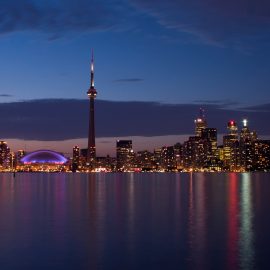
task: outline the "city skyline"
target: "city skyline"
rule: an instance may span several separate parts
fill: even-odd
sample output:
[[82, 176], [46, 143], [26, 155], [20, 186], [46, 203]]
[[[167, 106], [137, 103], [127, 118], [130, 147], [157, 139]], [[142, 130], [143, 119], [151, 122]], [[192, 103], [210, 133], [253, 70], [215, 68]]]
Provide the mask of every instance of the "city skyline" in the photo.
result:
[[[36, 151], [26, 151], [22, 149], [15, 152], [11, 150], [7, 142], [0, 140], [0, 163], [1, 171], [44, 171], [49, 172], [54, 171], [91, 172], [139, 172], [143, 171], [152, 172], [188, 172], [192, 171], [201, 172], [218, 172], [222, 171], [229, 172], [270, 171], [270, 140], [263, 139], [256, 131], [249, 128], [248, 119], [243, 119], [239, 126], [235, 120], [227, 121], [227, 133], [222, 136], [222, 144], [218, 140], [217, 128], [209, 126], [202, 107], [197, 117], [194, 121], [194, 133], [183, 142], [175, 141], [170, 145], [159, 145], [152, 150], [142, 149], [136, 151], [134, 147], [132, 139], [119, 139], [115, 141], [115, 148], [116, 155], [110, 156], [106, 154], [102, 156], [96, 156], [96, 152], [93, 152], [92, 144], [87, 148], [82, 148], [77, 145], [72, 148], [72, 156], [68, 157], [67, 153], [61, 153], [48, 149], [40, 149]], [[90, 143], [93, 138], [94, 133], [90, 133], [93, 125], [92, 116], [92, 105], [90, 100], [89, 116], [90, 124], [90, 131], [89, 135]], [[90, 87], [91, 92], [97, 92]], [[91, 76], [91, 82], [93, 82], [93, 76]]]
[[[195, 117], [199, 107], [204, 107], [210, 124], [218, 128], [220, 133], [224, 133], [226, 128], [222, 123], [232, 119], [239, 121], [244, 118], [248, 118], [252, 127], [266, 137], [270, 136], [270, 127], [265, 124], [270, 115], [269, 71], [270, 67], [268, 44], [268, 22], [270, 8], [268, 3], [248, 3], [241, 1], [225, 3], [221, 0], [214, 3], [205, 2], [198, 6], [194, 0], [188, 2], [178, 1], [157, 2], [133, 0], [91, 1], [50, 1], [43, 3], [37, 0], [15, 0], [10, 3], [6, 0], [2, 4], [2, 19], [0, 23], [1, 42], [0, 47], [2, 61], [0, 87], [0, 130], [1, 138], [6, 140], [17, 139], [20, 144], [28, 147], [47, 145], [49, 140], [53, 148], [58, 150], [59, 142], [64, 140], [66, 145], [71, 146], [77, 144], [79, 137], [82, 147], [87, 139], [86, 112], [89, 104], [85, 97], [85, 90], [88, 85], [91, 48], [95, 48], [98, 88], [102, 90], [96, 103], [97, 121], [96, 137], [100, 148], [105, 148], [102, 144], [103, 138], [115, 139], [139, 136], [138, 144], [144, 149], [143, 138], [147, 141], [149, 136], [163, 144], [167, 144], [168, 136], [189, 136], [192, 131], [192, 123], [188, 120]], [[119, 119], [112, 126], [107, 113]], [[97, 15], [88, 17], [92, 10], [97, 10]]]

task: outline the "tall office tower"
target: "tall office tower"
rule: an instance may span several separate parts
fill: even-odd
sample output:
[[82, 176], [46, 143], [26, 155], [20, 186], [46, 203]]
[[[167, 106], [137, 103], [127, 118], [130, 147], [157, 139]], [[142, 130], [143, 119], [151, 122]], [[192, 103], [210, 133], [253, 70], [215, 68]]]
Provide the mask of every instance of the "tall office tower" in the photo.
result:
[[153, 159], [156, 171], [157, 170], [161, 170], [161, 158], [162, 148], [158, 148], [154, 150], [154, 155]]
[[183, 145], [180, 143], [176, 143], [174, 146], [174, 154], [176, 166], [177, 171], [178, 170], [182, 170], [183, 168]]
[[201, 137], [202, 133], [202, 130], [206, 128], [207, 127], [207, 123], [205, 118], [204, 111], [201, 107], [200, 109], [200, 113], [198, 118], [194, 120], [195, 124], [195, 136]]
[[96, 157], [95, 134], [95, 116], [94, 101], [96, 97], [97, 93], [97, 92], [94, 86], [94, 61], [93, 52], [92, 50], [91, 69], [91, 76], [90, 87], [88, 91], [87, 90], [87, 94], [89, 98], [89, 128], [88, 139], [87, 158], [87, 162], [93, 169], [95, 161]]
[[238, 130], [236, 122], [232, 120], [228, 122], [227, 128], [229, 132], [229, 134], [224, 136], [223, 139], [223, 150], [224, 160], [223, 158], [224, 165], [224, 169], [226, 169], [232, 171], [238, 171], [240, 168], [240, 154], [239, 145], [238, 134]]
[[243, 122], [243, 126], [240, 133], [240, 140], [239, 144], [240, 150], [240, 161], [242, 170], [246, 171], [250, 171], [253, 170], [254, 166], [254, 159], [255, 151], [254, 146], [255, 148], [254, 141], [255, 139], [253, 134], [249, 129], [247, 123], [248, 123], [246, 119], [244, 119]]
[[256, 140], [254, 143], [254, 151], [255, 149], [254, 156], [255, 165], [254, 168], [255, 170], [264, 171], [270, 171], [270, 140]]
[[9, 166], [10, 160], [9, 162], [9, 157], [10, 149], [5, 141], [0, 141], [0, 164], [1, 166], [5, 166], [5, 167]]
[[217, 141], [217, 129], [215, 128], [204, 128], [206, 129], [202, 130], [202, 139], [204, 140], [205, 144], [205, 150], [207, 161], [207, 165], [210, 166], [210, 165], [213, 166], [217, 161], [219, 154], [218, 156]]
[[170, 147], [162, 147], [161, 156], [161, 167], [166, 171], [171, 171], [176, 169], [176, 165], [174, 153], [174, 147], [172, 146], [168, 146]]
[[117, 167], [117, 171], [129, 171], [133, 166], [134, 153], [132, 147], [132, 140], [117, 140], [116, 145], [116, 149]]
[[190, 137], [189, 137], [188, 141], [184, 142], [183, 149], [183, 158], [184, 168], [187, 169], [192, 169], [199, 170], [203, 168], [205, 166], [206, 162], [205, 145], [204, 141], [201, 137], [197, 136], [192, 136]]
[[237, 141], [238, 137], [238, 129], [236, 121], [232, 120], [228, 122], [227, 127], [229, 134], [230, 136], [231, 134], [232, 138], [236, 139]]
[[17, 158], [15, 153], [14, 152], [10, 152], [8, 156], [9, 162], [8, 166], [13, 170], [15, 167], [16, 169], [17, 163]]
[[78, 146], [74, 146], [73, 149], [72, 164], [72, 170], [75, 171], [78, 169], [80, 161], [80, 148]]

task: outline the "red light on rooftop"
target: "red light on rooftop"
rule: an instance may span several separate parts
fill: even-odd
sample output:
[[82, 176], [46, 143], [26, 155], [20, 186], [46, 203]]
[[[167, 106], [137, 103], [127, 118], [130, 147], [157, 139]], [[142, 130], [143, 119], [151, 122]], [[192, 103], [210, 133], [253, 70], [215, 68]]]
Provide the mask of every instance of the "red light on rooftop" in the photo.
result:
[[234, 120], [230, 120], [228, 124], [230, 126], [235, 126], [236, 124]]

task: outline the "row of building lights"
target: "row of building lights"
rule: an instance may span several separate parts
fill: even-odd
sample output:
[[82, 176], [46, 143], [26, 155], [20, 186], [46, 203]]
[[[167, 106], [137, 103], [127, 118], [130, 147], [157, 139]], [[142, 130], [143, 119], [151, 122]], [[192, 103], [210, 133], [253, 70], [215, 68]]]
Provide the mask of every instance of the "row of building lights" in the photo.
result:
[[[257, 171], [266, 171], [270, 170], [270, 140], [259, 140], [255, 131], [251, 132], [248, 127], [246, 118], [244, 119], [242, 128], [239, 135], [237, 125], [235, 121], [229, 121], [227, 125], [228, 133], [223, 136], [223, 144], [218, 146], [217, 135], [217, 129], [207, 127], [207, 122], [203, 115], [195, 120], [195, 136], [191, 136], [183, 143], [177, 143], [172, 146], [166, 146], [156, 149], [152, 152], [145, 150], [134, 153], [131, 140], [120, 140], [116, 142], [116, 158], [106, 157], [97, 157], [93, 166], [94, 170], [98, 171], [102, 170], [107, 171], [193, 171], [230, 171], [234, 172]], [[85, 158], [84, 149], [80, 154], [80, 150], [77, 146], [73, 148], [73, 156], [72, 167], [74, 171], [81, 171], [85, 170]]]
[[55, 170], [70, 171], [115, 171], [119, 172], [136, 171], [231, 171], [235, 172], [254, 171], [270, 171], [270, 140], [259, 140], [255, 131], [250, 131], [246, 119], [243, 120], [243, 125], [239, 134], [236, 121], [229, 121], [227, 125], [228, 133], [223, 136], [223, 144], [218, 146], [217, 137], [217, 129], [207, 127], [207, 123], [204, 117], [200, 117], [195, 120], [195, 135], [189, 137], [187, 141], [170, 146], [162, 147], [156, 149], [152, 152], [146, 150], [135, 153], [132, 146], [132, 140], [118, 140], [116, 143], [116, 157], [95, 157], [90, 170], [87, 161], [87, 149], [80, 149], [77, 145], [73, 149], [73, 154], [66, 164], [23, 164], [19, 161], [27, 154], [23, 150], [19, 150], [16, 154], [12, 152], [5, 141], [0, 141], [0, 169], [3, 171], [18, 170], [25, 171], [34, 170], [51, 171]]

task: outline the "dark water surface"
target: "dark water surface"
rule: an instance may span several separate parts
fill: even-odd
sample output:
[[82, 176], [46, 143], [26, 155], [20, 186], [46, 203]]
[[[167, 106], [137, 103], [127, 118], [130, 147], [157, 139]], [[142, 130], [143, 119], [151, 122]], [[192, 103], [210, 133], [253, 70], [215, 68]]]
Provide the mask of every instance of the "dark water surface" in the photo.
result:
[[219, 173], [169, 174], [161, 173], [119, 174], [30, 174], [16, 174], [15, 180], [11, 174], [0, 174], [0, 269], [121, 269], [169, 269], [270, 269], [270, 174], [264, 173], [223, 174]]

